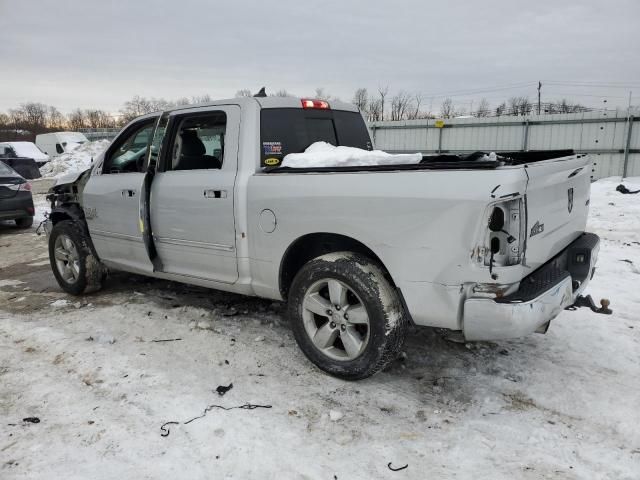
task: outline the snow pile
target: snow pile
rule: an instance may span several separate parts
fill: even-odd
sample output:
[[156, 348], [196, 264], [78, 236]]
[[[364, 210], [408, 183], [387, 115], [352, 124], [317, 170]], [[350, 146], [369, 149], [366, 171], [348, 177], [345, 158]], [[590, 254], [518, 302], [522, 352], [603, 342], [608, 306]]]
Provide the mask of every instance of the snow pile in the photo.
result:
[[43, 177], [48, 178], [57, 178], [67, 174], [85, 170], [91, 166], [92, 161], [109, 146], [110, 142], [106, 139], [93, 142], [88, 142], [79, 146], [70, 152], [65, 153], [53, 159], [42, 167], [40, 171]]
[[392, 154], [379, 150], [370, 151], [357, 148], [341, 146], [337, 147], [325, 142], [315, 142], [306, 149], [304, 153], [299, 153], [289, 154], [284, 157], [282, 164], [283, 167], [301, 168], [365, 166], [385, 165], [416, 164], [420, 162], [423, 156], [421, 153], [409, 154]]

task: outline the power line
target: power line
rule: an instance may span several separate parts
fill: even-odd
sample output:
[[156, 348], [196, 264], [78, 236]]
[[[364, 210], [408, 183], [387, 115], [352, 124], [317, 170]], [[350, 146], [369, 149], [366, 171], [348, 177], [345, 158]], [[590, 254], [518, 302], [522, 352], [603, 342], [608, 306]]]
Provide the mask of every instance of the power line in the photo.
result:
[[581, 82], [572, 82], [550, 81], [546, 81], [545, 84], [561, 86], [567, 86], [585, 88], [606, 88], [619, 89], [640, 88], [640, 84], [601, 84]]
[[420, 94], [423, 99], [448, 97], [465, 96], [481, 93], [487, 93], [506, 90], [523, 88], [536, 85], [536, 82], [525, 82], [527, 83], [511, 84], [492, 87], [488, 87], [473, 89], [469, 89], [435, 93], [424, 94]]

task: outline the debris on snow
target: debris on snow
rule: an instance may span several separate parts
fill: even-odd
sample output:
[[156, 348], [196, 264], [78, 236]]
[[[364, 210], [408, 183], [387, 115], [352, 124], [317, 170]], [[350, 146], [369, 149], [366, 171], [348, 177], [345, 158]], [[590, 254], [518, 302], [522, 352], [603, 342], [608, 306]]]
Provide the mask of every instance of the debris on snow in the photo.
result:
[[[262, 405], [246, 403], [246, 404], [238, 406], [229, 407], [225, 407], [220, 405], [212, 404], [205, 408], [202, 415], [197, 416], [190, 419], [181, 423], [186, 425], [198, 419], [204, 418], [208, 412], [214, 409], [221, 409], [227, 411], [237, 409], [250, 410], [259, 409], [269, 409], [273, 407], [270, 405]], [[182, 422], [173, 421], [169, 421], [164, 423], [160, 428], [161, 432], [160, 434], [163, 438], [170, 434], [170, 430], [166, 427], [169, 425], [178, 425]]]
[[339, 411], [335, 410], [330, 410], [329, 415], [330, 420], [334, 422], [336, 422], [343, 418], [343, 413]]
[[388, 469], [392, 471], [399, 471], [408, 468], [408, 464], [406, 464], [403, 466], [396, 468], [395, 469], [392, 465], [392, 461], [387, 464]]
[[64, 299], [60, 299], [50, 303], [51, 307], [56, 308], [61, 308], [66, 307], [71, 305], [71, 304], [68, 300]]
[[198, 329], [205, 330], [210, 330], [212, 329], [212, 325], [210, 321], [204, 320], [199, 320], [196, 325]]
[[224, 396], [227, 392], [233, 388], [233, 383], [230, 383], [228, 386], [220, 385], [217, 387], [215, 391], [217, 392], [219, 396]]

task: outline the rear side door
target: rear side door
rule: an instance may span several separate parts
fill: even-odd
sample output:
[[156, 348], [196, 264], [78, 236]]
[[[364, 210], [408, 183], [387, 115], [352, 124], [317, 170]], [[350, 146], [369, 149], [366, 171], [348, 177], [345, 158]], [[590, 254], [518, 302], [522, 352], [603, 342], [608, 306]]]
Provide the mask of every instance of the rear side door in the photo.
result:
[[528, 176], [526, 196], [527, 230], [526, 263], [533, 268], [537, 268], [562, 250], [585, 231], [590, 193], [590, 162], [587, 156], [582, 155], [538, 162], [525, 165], [525, 171]]
[[150, 213], [154, 244], [164, 272], [232, 284], [238, 278], [234, 205], [234, 190], [237, 168], [240, 115], [240, 108], [236, 105], [221, 106], [183, 110], [173, 113], [158, 170], [151, 186]]
[[101, 260], [126, 270], [150, 273], [153, 269], [144, 245], [140, 217], [140, 202], [142, 187], [145, 175], [147, 149], [152, 137], [158, 117], [147, 117], [129, 125], [114, 141], [105, 153], [103, 163], [94, 170], [84, 189], [82, 202], [85, 215], [94, 246]]

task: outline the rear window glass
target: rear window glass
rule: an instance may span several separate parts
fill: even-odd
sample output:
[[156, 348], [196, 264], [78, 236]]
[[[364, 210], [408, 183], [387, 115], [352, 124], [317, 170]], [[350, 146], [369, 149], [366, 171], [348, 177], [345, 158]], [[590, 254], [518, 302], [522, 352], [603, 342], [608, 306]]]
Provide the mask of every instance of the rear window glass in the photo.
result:
[[17, 176], [16, 172], [1, 161], [0, 162], [0, 175], [3, 176]]
[[316, 142], [323, 141], [336, 146], [349, 146], [368, 150], [372, 149], [370, 138], [362, 116], [357, 112], [283, 108], [281, 109], [262, 109], [261, 114], [261, 166], [271, 167], [278, 166], [287, 154], [304, 152], [307, 147]]

